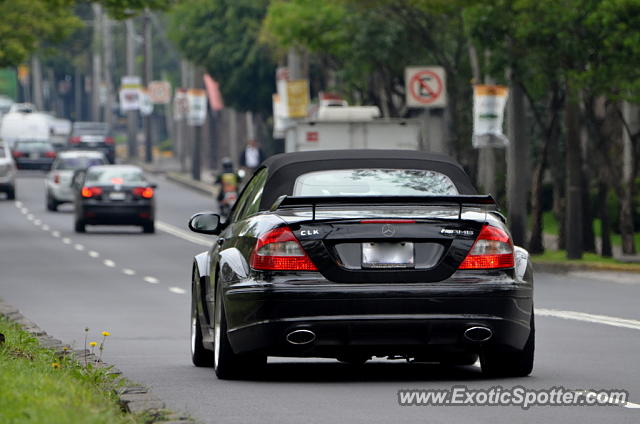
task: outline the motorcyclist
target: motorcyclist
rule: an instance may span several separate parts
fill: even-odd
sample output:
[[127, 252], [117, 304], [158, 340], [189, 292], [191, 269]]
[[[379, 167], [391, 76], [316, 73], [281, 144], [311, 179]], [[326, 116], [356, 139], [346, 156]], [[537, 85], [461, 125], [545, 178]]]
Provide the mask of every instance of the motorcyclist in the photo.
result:
[[238, 196], [239, 186], [239, 179], [237, 174], [235, 173], [233, 163], [231, 159], [225, 156], [222, 161], [222, 173], [216, 178], [216, 183], [219, 187], [219, 192], [217, 198], [220, 205], [220, 209], [223, 216], [228, 216]]

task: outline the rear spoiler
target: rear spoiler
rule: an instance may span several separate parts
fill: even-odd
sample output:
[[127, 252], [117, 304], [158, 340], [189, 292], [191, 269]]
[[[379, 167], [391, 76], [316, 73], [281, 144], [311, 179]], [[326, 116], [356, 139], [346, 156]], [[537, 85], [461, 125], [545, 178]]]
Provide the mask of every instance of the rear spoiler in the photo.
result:
[[444, 196], [290, 196], [284, 195], [277, 198], [271, 207], [269, 211], [275, 211], [279, 209], [309, 206], [312, 208], [312, 219], [315, 220], [316, 210], [317, 206], [334, 205], [359, 205], [363, 204], [378, 205], [424, 205], [459, 206], [459, 219], [461, 219], [463, 206], [478, 206], [485, 205], [498, 207], [492, 195], [466, 195]]

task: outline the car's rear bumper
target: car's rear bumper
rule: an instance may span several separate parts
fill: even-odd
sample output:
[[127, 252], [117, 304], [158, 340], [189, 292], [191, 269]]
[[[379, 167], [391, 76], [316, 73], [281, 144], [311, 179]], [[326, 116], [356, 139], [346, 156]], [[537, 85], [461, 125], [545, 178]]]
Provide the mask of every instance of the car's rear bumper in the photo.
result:
[[21, 158], [15, 160], [16, 167], [20, 169], [34, 169], [49, 170], [53, 163], [53, 159], [46, 158], [37, 159], [33, 159]]
[[[482, 344], [465, 338], [464, 333], [469, 327], [482, 326], [489, 328], [494, 335], [484, 343], [506, 349], [522, 349], [529, 335], [531, 313], [533, 307], [531, 286], [497, 282], [465, 285], [440, 283], [430, 284], [324, 284], [316, 286], [306, 284], [298, 287], [257, 286], [247, 287], [232, 286], [224, 293], [229, 330], [229, 339], [236, 352], [262, 351], [270, 355], [295, 356], [322, 356], [331, 357], [357, 352], [380, 356], [393, 355], [418, 356], [436, 352], [477, 352]], [[295, 345], [287, 342], [287, 335], [297, 329], [306, 329], [315, 333], [315, 341], [304, 345]]]
[[100, 204], [82, 205], [81, 217], [87, 225], [141, 225], [154, 220], [154, 207], [150, 204], [111, 204], [106, 203]]

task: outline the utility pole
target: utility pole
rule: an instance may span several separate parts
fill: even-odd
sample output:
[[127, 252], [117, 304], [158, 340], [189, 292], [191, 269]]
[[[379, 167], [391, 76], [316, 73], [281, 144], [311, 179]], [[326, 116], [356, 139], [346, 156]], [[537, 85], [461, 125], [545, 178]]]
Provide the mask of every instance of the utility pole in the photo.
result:
[[33, 101], [35, 105], [38, 110], [44, 110], [43, 87], [42, 70], [41, 63], [38, 56], [34, 55], [32, 58], [32, 93]]
[[103, 33], [102, 37], [103, 43], [103, 75], [106, 91], [106, 103], [104, 106], [104, 121], [112, 125], [113, 121], [112, 105], [115, 103], [112, 77], [113, 59], [113, 39], [111, 31], [112, 23], [107, 14], [102, 14], [102, 29]]
[[98, 3], [93, 3], [92, 5], [94, 17], [93, 22], [92, 64], [92, 69], [91, 118], [94, 121], [101, 121], [100, 104], [101, 74], [101, 46], [102, 8]]
[[[183, 173], [187, 171], [187, 163], [189, 147], [189, 136], [190, 132], [187, 123], [187, 118], [186, 116], [177, 123], [177, 128], [179, 136], [178, 139], [179, 155], [181, 170]], [[187, 60], [182, 59], [180, 64], [181, 70], [181, 84], [183, 89], [188, 89], [190, 86], [191, 67]]]
[[[125, 21], [126, 31], [126, 69], [128, 77], [136, 75], [135, 68], [135, 29], [133, 19], [129, 19]], [[128, 144], [128, 155], [129, 159], [134, 159], [138, 158], [137, 143], [138, 115], [138, 111], [133, 110], [131, 111], [127, 111], [127, 122]]]
[[[201, 160], [203, 132], [203, 126], [207, 125], [206, 120], [203, 124], [194, 126], [192, 159], [192, 167], [191, 171], [193, 179], [197, 181], [201, 180]], [[204, 89], [203, 74], [202, 69], [198, 67], [194, 67], [194, 88], [199, 89]]]
[[566, 154], [567, 182], [566, 191], [566, 246], [568, 259], [581, 259], [583, 251], [582, 222], [583, 217], [582, 212], [581, 179], [581, 146], [580, 139], [578, 95], [570, 84], [572, 83], [567, 83], [567, 100], [565, 114], [566, 135], [567, 133]]
[[513, 242], [519, 246], [525, 246], [526, 242], [527, 218], [527, 201], [529, 190], [526, 168], [527, 168], [528, 142], [526, 128], [526, 121], [525, 100], [522, 87], [511, 77], [510, 95], [508, 102], [508, 122], [509, 144], [507, 148], [507, 196], [508, 220]]
[[[152, 50], [152, 28], [150, 12], [146, 10], [144, 17], [144, 86], [148, 89], [149, 84], [152, 80], [153, 65]], [[152, 138], [152, 114], [143, 117], [143, 121], [145, 138], [145, 163], [153, 163], [153, 153], [152, 149], [153, 145]]]

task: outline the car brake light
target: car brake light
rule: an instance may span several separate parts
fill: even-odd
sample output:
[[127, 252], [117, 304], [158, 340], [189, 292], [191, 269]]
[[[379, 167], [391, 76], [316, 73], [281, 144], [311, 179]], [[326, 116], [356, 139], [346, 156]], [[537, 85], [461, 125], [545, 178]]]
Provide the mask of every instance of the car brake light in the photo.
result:
[[283, 226], [272, 230], [260, 236], [257, 241], [250, 260], [250, 264], [253, 269], [262, 270], [317, 271], [317, 268], [303, 249], [301, 245], [289, 227]]
[[44, 156], [50, 158], [54, 158], [56, 157], [56, 153], [52, 151], [48, 151], [50, 152], [45, 152]]
[[103, 190], [99, 187], [83, 187], [81, 191], [81, 196], [85, 198], [90, 198], [94, 196], [98, 196], [102, 194]]
[[513, 244], [508, 234], [500, 228], [484, 225], [481, 230], [469, 253], [460, 265], [458, 269], [487, 269], [510, 268], [514, 267], [514, 251]]
[[24, 154], [22, 152], [18, 151], [13, 151], [13, 157], [16, 158], [24, 156]]
[[69, 140], [71, 144], [77, 144], [81, 142], [81, 137], [77, 136], [73, 136], [75, 137], [71, 137]]
[[132, 190], [135, 197], [136, 196], [141, 197], [144, 199], [151, 199], [153, 196], [153, 188], [149, 187], [137, 187]]
[[110, 145], [114, 144], [114, 140], [113, 137], [105, 137], [104, 141], [105, 143]]

